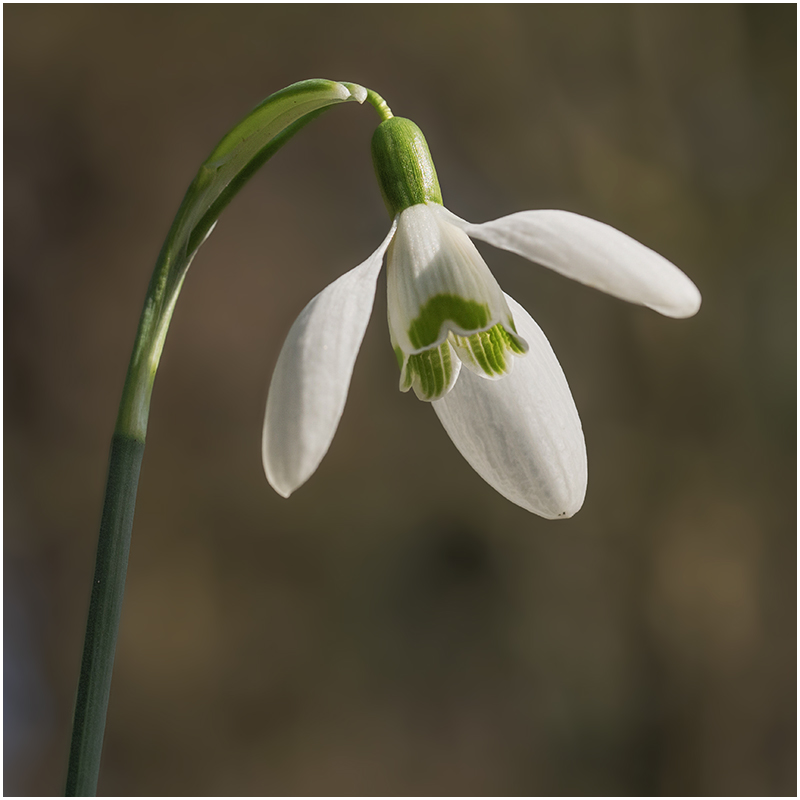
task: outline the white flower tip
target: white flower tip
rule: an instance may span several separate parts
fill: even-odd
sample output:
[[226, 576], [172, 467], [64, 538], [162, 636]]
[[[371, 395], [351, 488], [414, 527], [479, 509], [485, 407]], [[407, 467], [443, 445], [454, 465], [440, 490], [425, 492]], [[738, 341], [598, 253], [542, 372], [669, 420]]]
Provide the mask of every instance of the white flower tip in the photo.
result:
[[267, 480], [271, 487], [282, 497], [287, 498], [305, 481], [292, 480], [287, 474], [288, 471], [285, 464], [282, 469], [280, 463], [280, 459], [275, 458], [270, 452], [270, 440], [265, 425], [262, 447], [262, 463]]
[[679, 273], [684, 280], [669, 302], [662, 305], [652, 303], [651, 308], [666, 316], [677, 319], [689, 318], [697, 314], [701, 306], [702, 298], [698, 288], [685, 274]]
[[527, 510], [549, 520], [570, 519], [583, 507], [587, 488], [587, 467], [585, 449], [582, 448], [561, 464], [553, 463], [547, 480], [543, 481], [529, 497], [508, 498]]
[[283, 498], [288, 499], [295, 489], [289, 488], [283, 488], [278, 486], [276, 482], [272, 480], [267, 475], [268, 481], [274, 490]]
[[562, 506], [563, 510], [549, 518], [551, 519], [568, 519], [574, 516], [582, 507], [584, 502], [586, 486], [584, 483], [582, 492], [578, 495], [570, 500]]

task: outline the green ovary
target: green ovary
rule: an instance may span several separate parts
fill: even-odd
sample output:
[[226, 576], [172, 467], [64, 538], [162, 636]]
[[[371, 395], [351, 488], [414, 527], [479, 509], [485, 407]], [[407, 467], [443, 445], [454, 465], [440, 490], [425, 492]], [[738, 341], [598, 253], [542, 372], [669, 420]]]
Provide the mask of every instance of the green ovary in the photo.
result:
[[429, 299], [421, 309], [419, 315], [410, 325], [408, 329], [409, 340], [414, 348], [423, 348], [431, 345], [438, 340], [443, 323], [449, 322], [463, 330], [476, 330], [486, 327], [490, 318], [488, 305], [450, 294], [439, 294]]

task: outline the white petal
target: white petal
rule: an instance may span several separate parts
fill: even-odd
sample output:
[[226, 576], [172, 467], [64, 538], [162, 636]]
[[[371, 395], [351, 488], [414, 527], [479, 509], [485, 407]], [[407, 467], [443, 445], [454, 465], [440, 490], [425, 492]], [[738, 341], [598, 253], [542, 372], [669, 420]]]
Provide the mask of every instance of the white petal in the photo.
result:
[[419, 204], [406, 209], [398, 215], [398, 229], [387, 256], [387, 288], [389, 323], [393, 341], [407, 356], [440, 345], [451, 331], [463, 335], [490, 328], [500, 323], [513, 335], [513, 321], [501, 290], [476, 248], [465, 233], [452, 224], [437, 204]]
[[379, 248], [362, 264], [339, 278], [310, 301], [292, 326], [277, 362], [268, 395], [262, 442], [262, 457], [267, 479], [278, 493], [286, 498], [312, 475], [328, 450], [343, 412], [354, 365], [372, 310], [377, 280], [383, 257], [396, 228], [395, 224]]
[[550, 210], [520, 212], [482, 224], [471, 224], [450, 215], [469, 235], [520, 255], [573, 279], [627, 301], [643, 305], [670, 317], [682, 318], [692, 316], [700, 309], [701, 297], [695, 284], [671, 262], [627, 235], [603, 223], [566, 211]]
[[580, 509], [585, 496], [587, 481], [587, 465], [584, 439], [580, 420], [564, 374], [543, 332], [522, 307], [506, 295], [520, 334], [531, 345], [528, 354], [518, 359], [511, 374], [497, 381], [486, 380], [463, 369], [455, 386], [444, 398], [434, 402], [433, 407], [448, 434], [467, 461], [491, 486], [508, 499], [529, 511], [550, 519], [570, 517]]

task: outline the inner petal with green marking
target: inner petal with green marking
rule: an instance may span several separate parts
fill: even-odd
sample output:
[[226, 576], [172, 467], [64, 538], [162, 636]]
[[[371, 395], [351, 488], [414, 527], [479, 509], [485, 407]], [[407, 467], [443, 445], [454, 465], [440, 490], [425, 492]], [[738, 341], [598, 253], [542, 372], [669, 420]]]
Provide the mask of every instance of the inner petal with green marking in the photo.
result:
[[439, 339], [442, 327], [449, 322], [448, 329], [455, 327], [465, 333], [485, 328], [489, 321], [489, 307], [487, 303], [481, 303], [452, 294], [438, 294], [427, 301], [420, 309], [419, 315], [412, 321], [408, 329], [408, 337], [414, 348], [423, 348], [431, 345]]
[[469, 237], [437, 211], [437, 204], [428, 202], [407, 207], [397, 216], [397, 232], [387, 252], [387, 297], [390, 334], [401, 370], [400, 389], [406, 391], [412, 387], [420, 399], [431, 401], [442, 398], [455, 384], [462, 364], [483, 378], [498, 379], [512, 371], [513, 356], [523, 356], [529, 348], [518, 334], [505, 296]]
[[516, 333], [511, 333], [500, 323], [486, 330], [463, 336], [450, 332], [447, 339], [441, 345], [416, 353], [405, 355], [399, 347], [395, 347], [395, 352], [401, 371], [400, 387], [403, 392], [413, 388], [419, 399], [426, 401], [441, 399], [455, 384], [462, 363], [472, 371], [484, 378], [499, 379], [510, 372], [513, 364], [512, 356], [523, 356], [529, 347]]
[[401, 381], [401, 390], [406, 391], [412, 387], [420, 400], [430, 401], [441, 398], [451, 389], [458, 375], [460, 364], [458, 359], [453, 355], [450, 343], [446, 341], [438, 347], [407, 356], [402, 366]]
[[509, 355], [524, 355], [528, 349], [527, 344], [514, 333], [509, 333], [502, 324], [497, 324], [488, 330], [475, 333], [468, 336], [451, 335], [450, 340], [461, 362], [474, 372], [484, 377], [496, 379], [510, 372], [513, 362]]

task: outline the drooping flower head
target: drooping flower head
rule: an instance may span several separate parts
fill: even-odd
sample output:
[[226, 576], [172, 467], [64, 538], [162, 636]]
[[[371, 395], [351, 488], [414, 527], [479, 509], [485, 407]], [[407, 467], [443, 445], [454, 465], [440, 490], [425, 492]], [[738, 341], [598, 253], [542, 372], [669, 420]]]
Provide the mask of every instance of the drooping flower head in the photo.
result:
[[430, 402], [458, 450], [488, 483], [513, 502], [546, 518], [571, 517], [583, 504], [587, 481], [586, 454], [581, 424], [565, 376], [544, 334], [521, 306], [503, 293], [470, 237], [474, 237], [519, 254], [588, 285], [676, 318], [690, 316], [698, 310], [701, 296], [692, 282], [669, 261], [607, 225], [564, 211], [527, 211], [475, 226], [445, 210], [436, 172], [423, 134], [413, 122], [388, 114], [372, 138], [373, 163], [392, 226], [388, 236], [368, 260], [337, 280], [310, 302], [293, 326], [280, 355], [269, 392], [263, 439], [263, 459], [268, 480], [278, 492], [287, 497], [314, 473], [331, 442], [344, 407], [353, 367], [371, 312], [378, 273], [386, 253], [389, 333], [400, 369], [400, 388]]
[[496, 380], [512, 370], [511, 356], [524, 354], [529, 348], [518, 332], [502, 291], [469, 237], [436, 212], [442, 205], [441, 194], [434, 166], [422, 133], [412, 121], [395, 117], [380, 124], [372, 139], [373, 160], [387, 209], [399, 226], [388, 250], [388, 310], [390, 335], [401, 370], [401, 389], [413, 387], [420, 400], [438, 400], [454, 387], [462, 363], [483, 377]]

